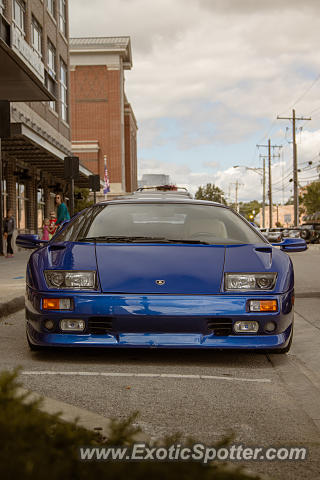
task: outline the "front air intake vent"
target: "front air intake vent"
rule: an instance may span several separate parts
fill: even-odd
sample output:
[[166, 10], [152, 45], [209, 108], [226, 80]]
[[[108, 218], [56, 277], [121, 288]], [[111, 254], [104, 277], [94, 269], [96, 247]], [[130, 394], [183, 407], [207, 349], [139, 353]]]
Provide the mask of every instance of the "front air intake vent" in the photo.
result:
[[112, 318], [108, 317], [90, 317], [88, 321], [88, 326], [87, 333], [91, 334], [98, 335], [108, 334], [112, 332], [113, 326]]
[[227, 336], [231, 334], [232, 332], [232, 320], [230, 319], [219, 318], [215, 319], [210, 319], [207, 324], [208, 330], [217, 336]]

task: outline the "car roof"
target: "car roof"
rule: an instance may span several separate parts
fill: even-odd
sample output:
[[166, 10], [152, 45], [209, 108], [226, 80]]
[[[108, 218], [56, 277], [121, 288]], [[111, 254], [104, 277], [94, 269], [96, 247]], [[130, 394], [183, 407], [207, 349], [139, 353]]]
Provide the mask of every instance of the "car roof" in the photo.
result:
[[147, 193], [139, 194], [136, 193], [128, 195], [115, 198], [110, 200], [106, 200], [98, 203], [97, 205], [123, 204], [136, 203], [142, 204], [147, 203], [164, 203], [168, 204], [173, 203], [186, 204], [205, 205], [216, 206], [225, 208], [230, 209], [229, 207], [221, 203], [202, 200], [193, 199], [188, 196], [184, 195], [177, 195], [176, 192], [154, 192], [146, 194]]

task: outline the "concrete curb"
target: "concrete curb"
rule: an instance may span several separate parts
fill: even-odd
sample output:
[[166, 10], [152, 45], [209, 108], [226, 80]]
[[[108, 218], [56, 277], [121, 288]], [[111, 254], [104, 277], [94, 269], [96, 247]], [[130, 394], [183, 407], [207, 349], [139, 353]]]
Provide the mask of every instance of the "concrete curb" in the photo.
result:
[[[40, 410], [52, 415], [59, 413], [61, 420], [68, 423], [73, 423], [77, 418], [77, 424], [85, 429], [100, 433], [103, 436], [107, 438], [110, 436], [111, 423], [111, 419], [108, 418], [88, 410], [47, 397], [42, 396], [37, 393], [21, 388], [20, 387], [17, 391], [18, 396], [28, 394], [26, 401], [26, 403], [37, 400], [41, 400]], [[145, 433], [141, 432], [135, 435], [134, 440], [148, 443], [150, 439]]]
[[25, 297], [23, 296], [19, 296], [7, 302], [0, 303], [0, 318], [3, 317], [10, 315], [17, 312], [18, 311], [24, 309], [25, 303]]

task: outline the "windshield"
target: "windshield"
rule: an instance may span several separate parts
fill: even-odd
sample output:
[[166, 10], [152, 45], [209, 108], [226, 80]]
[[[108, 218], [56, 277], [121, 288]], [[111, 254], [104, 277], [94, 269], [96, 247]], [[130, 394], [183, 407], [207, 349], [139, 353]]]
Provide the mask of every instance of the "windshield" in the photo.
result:
[[267, 243], [260, 235], [243, 220], [231, 210], [222, 207], [206, 205], [184, 204], [132, 203], [128, 204], [113, 204], [97, 206], [89, 209], [77, 217], [59, 234], [55, 237], [54, 241], [97, 241], [110, 242], [114, 241], [123, 242], [172, 242], [176, 241], [188, 243], [221, 244], [260, 243]]

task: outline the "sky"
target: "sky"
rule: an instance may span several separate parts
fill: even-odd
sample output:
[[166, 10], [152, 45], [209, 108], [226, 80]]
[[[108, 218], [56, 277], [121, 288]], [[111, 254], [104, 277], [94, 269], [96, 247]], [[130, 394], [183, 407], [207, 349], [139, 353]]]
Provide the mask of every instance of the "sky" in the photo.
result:
[[292, 122], [288, 120], [277, 120], [277, 116], [291, 117], [293, 107], [297, 117], [312, 119], [297, 121], [296, 127], [299, 179], [301, 187], [319, 177], [320, 149], [320, 0], [119, 0], [69, 0], [70, 36], [131, 36], [133, 68], [125, 73], [125, 90], [138, 122], [138, 174], [159, 173], [170, 175], [172, 183], [187, 187], [193, 194], [201, 184], [213, 183], [222, 189], [230, 203], [235, 201], [235, 185], [238, 180], [238, 201], [262, 200], [261, 167], [268, 148], [256, 146], [267, 144], [269, 137], [272, 144], [283, 147], [273, 148], [272, 171], [272, 188], [274, 201], [280, 203], [287, 201], [292, 194]]

